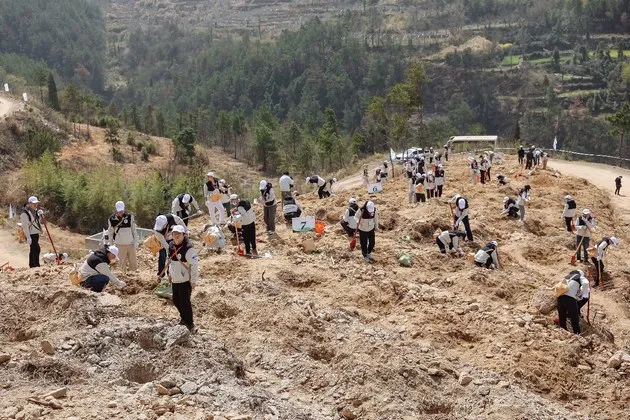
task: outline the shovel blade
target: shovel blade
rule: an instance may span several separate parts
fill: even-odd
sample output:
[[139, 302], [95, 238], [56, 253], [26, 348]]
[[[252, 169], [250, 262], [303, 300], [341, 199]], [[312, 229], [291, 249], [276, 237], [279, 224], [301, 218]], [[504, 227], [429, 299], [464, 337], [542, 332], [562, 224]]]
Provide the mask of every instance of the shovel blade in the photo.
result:
[[573, 256], [572, 254], [571, 260], [571, 264], [575, 265], [577, 260], [575, 253]]
[[356, 246], [356, 238], [353, 237], [350, 242], [349, 245], [351, 250], [354, 250]]

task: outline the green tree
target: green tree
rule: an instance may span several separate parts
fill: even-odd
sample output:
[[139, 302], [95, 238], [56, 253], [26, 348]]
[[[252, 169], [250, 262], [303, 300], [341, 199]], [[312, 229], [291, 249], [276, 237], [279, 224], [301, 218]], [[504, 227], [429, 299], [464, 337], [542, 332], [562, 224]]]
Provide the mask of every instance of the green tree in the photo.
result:
[[265, 171], [275, 169], [275, 165], [277, 157], [277, 145], [275, 133], [278, 127], [278, 121], [267, 105], [262, 105], [258, 110], [254, 117], [253, 130], [255, 143], [257, 154], [257, 159], [262, 165], [262, 170]]
[[630, 102], [625, 102], [621, 108], [617, 113], [607, 117], [606, 120], [610, 123], [612, 127], [609, 133], [614, 136], [619, 136], [619, 142], [618, 155], [623, 156], [624, 139], [625, 135], [630, 129]]
[[195, 155], [195, 151], [196, 135], [193, 129], [189, 127], [187, 127], [182, 130], [179, 133], [173, 140], [175, 144], [176, 148], [176, 156], [178, 161], [191, 163]]
[[34, 128], [28, 128], [23, 139], [24, 150], [27, 158], [31, 160], [39, 158], [47, 152], [51, 154], [58, 153], [61, 149], [61, 144], [57, 136], [47, 130]]
[[53, 74], [49, 71], [47, 80], [48, 86], [48, 100], [50, 107], [57, 111], [60, 111], [60, 108], [57, 88]]
[[156, 117], [156, 121], [157, 135], [160, 137], [164, 137], [166, 132], [166, 124], [164, 115], [161, 109], [159, 109]]
[[111, 145], [111, 149], [112, 157], [115, 162], [120, 162], [122, 157], [120, 152], [117, 147], [118, 144], [120, 144], [119, 129], [119, 122], [113, 118], [108, 121], [107, 127], [105, 133], [105, 141]]
[[325, 109], [325, 119], [324, 123], [318, 132], [316, 137], [319, 148], [319, 151], [323, 162], [327, 157], [329, 167], [332, 167], [333, 153], [340, 140], [338, 125], [334, 111], [330, 108]]
[[35, 69], [34, 74], [35, 80], [38, 87], [39, 87], [40, 95], [41, 102], [44, 103], [43, 87], [46, 85], [47, 81], [48, 72], [45, 66], [37, 66]]

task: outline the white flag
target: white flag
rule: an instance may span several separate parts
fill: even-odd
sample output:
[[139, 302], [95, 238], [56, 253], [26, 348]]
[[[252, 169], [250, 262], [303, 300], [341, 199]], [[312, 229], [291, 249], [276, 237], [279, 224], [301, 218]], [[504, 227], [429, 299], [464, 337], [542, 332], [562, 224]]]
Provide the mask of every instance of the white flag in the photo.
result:
[[4, 88], [5, 92], [9, 92], [9, 86], [6, 82], [4, 85]]
[[10, 203], [9, 214], [9, 219], [13, 219], [14, 215], [13, 214], [13, 209], [11, 204]]
[[23, 93], [23, 98], [24, 102], [28, 102], [28, 95], [27, 93]]
[[556, 150], [557, 148], [557, 137], [554, 137], [553, 149]]
[[393, 161], [396, 159], [396, 155], [395, 151], [391, 148], [390, 149], [390, 160]]

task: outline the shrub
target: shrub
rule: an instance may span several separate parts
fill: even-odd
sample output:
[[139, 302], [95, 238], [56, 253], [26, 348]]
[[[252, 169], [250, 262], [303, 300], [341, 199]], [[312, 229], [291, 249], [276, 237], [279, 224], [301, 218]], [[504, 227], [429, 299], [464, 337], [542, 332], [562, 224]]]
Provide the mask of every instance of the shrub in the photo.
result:
[[141, 157], [142, 161], [147, 162], [149, 161], [149, 158], [150, 156], [146, 149], [146, 148], [143, 147], [141, 153]]
[[42, 129], [28, 128], [23, 139], [24, 149], [27, 159], [36, 159], [42, 156], [45, 152], [56, 153], [61, 150], [61, 145], [60, 141], [56, 135], [48, 131]]
[[157, 145], [153, 142], [148, 142], [145, 144], [145, 148], [148, 154], [149, 153], [151, 155], [157, 155]]

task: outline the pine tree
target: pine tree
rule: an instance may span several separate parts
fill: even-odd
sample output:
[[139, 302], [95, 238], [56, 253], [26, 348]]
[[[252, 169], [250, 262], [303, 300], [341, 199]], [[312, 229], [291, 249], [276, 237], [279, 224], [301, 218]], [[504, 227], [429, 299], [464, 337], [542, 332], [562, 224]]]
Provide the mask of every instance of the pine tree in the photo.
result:
[[52, 72], [49, 72], [47, 84], [48, 84], [48, 98], [49, 104], [55, 111], [60, 111], [59, 99], [58, 96], [57, 87]]

